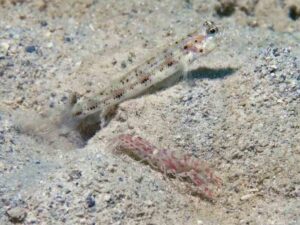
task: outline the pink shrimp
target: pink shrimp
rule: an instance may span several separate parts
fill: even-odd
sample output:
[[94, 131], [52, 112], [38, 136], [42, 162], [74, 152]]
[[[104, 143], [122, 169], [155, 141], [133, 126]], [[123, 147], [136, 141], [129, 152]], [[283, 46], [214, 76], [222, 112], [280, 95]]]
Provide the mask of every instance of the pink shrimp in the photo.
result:
[[213, 193], [210, 187], [212, 184], [216, 185], [220, 188], [222, 181], [219, 177], [215, 176], [213, 172], [205, 162], [198, 159], [192, 156], [188, 155], [178, 156], [173, 152], [166, 149], [160, 149], [150, 143], [142, 138], [137, 136], [127, 135], [129, 134], [124, 134], [119, 136], [114, 139], [114, 152], [119, 153], [124, 153], [134, 158], [145, 162], [151, 166], [154, 169], [164, 173], [166, 175], [173, 176], [181, 180], [185, 180], [190, 182], [194, 185], [191, 188], [194, 192], [210, 199], [214, 198], [213, 197]]

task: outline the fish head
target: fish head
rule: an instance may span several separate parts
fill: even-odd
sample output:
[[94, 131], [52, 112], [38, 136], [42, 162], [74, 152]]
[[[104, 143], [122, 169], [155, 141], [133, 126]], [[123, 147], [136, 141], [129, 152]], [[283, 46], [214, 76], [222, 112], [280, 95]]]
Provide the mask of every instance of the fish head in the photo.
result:
[[220, 34], [218, 26], [212, 21], [205, 21], [204, 25], [203, 23], [203, 28], [201, 32], [197, 32], [191, 35], [184, 44], [183, 49], [188, 53], [192, 53], [195, 55], [205, 55], [209, 53], [215, 49], [218, 45], [220, 37]]

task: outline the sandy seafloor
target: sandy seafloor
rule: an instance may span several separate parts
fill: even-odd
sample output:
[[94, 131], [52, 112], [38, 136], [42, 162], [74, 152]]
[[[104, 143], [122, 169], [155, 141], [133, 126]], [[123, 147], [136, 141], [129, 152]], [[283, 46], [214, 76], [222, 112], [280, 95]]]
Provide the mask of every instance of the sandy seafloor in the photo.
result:
[[[255, 0], [229, 1], [191, 0], [131, 1], [82, 0], [52, 1], [0, 0], [0, 101], [11, 108], [11, 112], [0, 111], [0, 224], [144, 224], [153, 225], [174, 224], [187, 225], [210, 224], [300, 224], [300, 0]], [[219, 24], [222, 29], [223, 37], [219, 47], [206, 57], [199, 58], [188, 78], [159, 91], [122, 103], [108, 125], [91, 137], [83, 148], [75, 148], [54, 132], [48, 135], [48, 142], [35, 133], [50, 124], [39, 121], [33, 113], [20, 113], [17, 121], [12, 116], [17, 109], [42, 113], [57, 109], [68, 101], [69, 93], [74, 90], [82, 95], [90, 96], [118, 76], [123, 74], [157, 52], [158, 48], [183, 36], [203, 23], [208, 18]], [[190, 153], [207, 161], [224, 182], [213, 202], [191, 195], [181, 187], [181, 182], [167, 178], [147, 166], [128, 157], [113, 154], [107, 144], [112, 137], [122, 133], [138, 134], [158, 146], [168, 148], [180, 153]], [[37, 128], [35, 132], [21, 132], [15, 125], [34, 121]]]

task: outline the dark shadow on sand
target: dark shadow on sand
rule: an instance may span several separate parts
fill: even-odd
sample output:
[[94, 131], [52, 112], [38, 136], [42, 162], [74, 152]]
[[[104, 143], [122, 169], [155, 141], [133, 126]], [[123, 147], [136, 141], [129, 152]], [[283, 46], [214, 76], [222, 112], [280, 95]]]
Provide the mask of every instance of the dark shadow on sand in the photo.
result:
[[188, 76], [188, 79], [206, 79], [204, 78], [213, 79], [221, 79], [231, 75], [235, 73], [238, 69], [234, 68], [229, 68], [231, 67], [225, 68], [214, 69], [203, 67], [201, 68], [199, 68], [190, 72]]
[[225, 68], [213, 69], [205, 67], [201, 67], [189, 72], [185, 79], [182, 74], [173, 75], [170, 77], [157, 84], [150, 88], [142, 94], [136, 97], [137, 98], [142, 96], [146, 94], [153, 94], [162, 90], [164, 90], [173, 86], [183, 80], [187, 81], [188, 83], [193, 82], [199, 79], [222, 79], [226, 77], [234, 74], [238, 69], [236, 68], [229, 68], [231, 67]]

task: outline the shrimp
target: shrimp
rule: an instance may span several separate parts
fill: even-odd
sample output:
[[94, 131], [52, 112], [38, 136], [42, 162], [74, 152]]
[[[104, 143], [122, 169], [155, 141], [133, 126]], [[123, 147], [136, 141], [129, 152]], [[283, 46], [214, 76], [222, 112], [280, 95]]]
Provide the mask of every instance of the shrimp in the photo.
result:
[[112, 149], [113, 147], [113, 152], [126, 154], [130, 156], [135, 159], [142, 161], [150, 165], [154, 169], [160, 171], [166, 175], [170, 175], [183, 180], [189, 181], [193, 185], [189, 187], [192, 191], [205, 197], [209, 199], [213, 199], [213, 192], [209, 186], [214, 185], [220, 188], [222, 181], [219, 177], [215, 175], [206, 162], [196, 158], [189, 155], [177, 155], [173, 152], [167, 149], [162, 149], [158, 148], [139, 136], [134, 136], [126, 134], [122, 134], [113, 139], [111, 143]]

